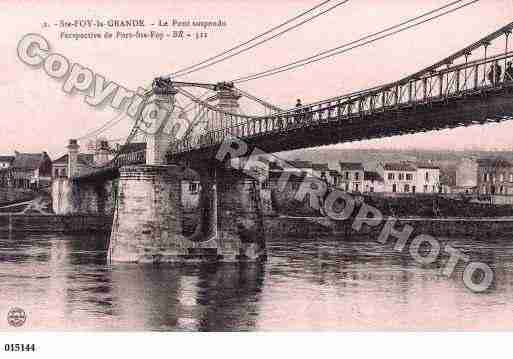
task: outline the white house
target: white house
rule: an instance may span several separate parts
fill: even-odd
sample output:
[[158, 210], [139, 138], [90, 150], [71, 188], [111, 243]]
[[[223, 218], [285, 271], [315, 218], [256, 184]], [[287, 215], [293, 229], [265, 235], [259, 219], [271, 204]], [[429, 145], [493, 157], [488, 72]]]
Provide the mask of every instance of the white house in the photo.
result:
[[438, 193], [441, 191], [440, 182], [440, 167], [432, 164], [417, 164], [416, 182], [416, 186], [417, 192], [422, 193]]
[[339, 162], [341, 175], [340, 180], [338, 187], [344, 191], [349, 192], [363, 192], [364, 174], [364, 169], [362, 163], [348, 162]]
[[413, 164], [406, 162], [388, 162], [390, 163], [379, 164], [376, 171], [380, 174], [384, 181], [384, 192], [399, 193], [417, 193], [416, 172], [416, 168]]

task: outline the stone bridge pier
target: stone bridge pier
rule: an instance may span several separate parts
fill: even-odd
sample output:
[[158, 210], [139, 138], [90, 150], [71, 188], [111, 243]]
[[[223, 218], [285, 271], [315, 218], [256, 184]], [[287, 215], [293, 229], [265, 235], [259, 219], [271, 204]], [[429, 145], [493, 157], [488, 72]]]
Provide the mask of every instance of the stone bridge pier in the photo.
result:
[[117, 203], [114, 213], [113, 224], [109, 247], [109, 259], [113, 262], [146, 262], [217, 261], [235, 262], [240, 261], [256, 261], [265, 258], [266, 254], [262, 212], [260, 206], [260, 190], [257, 182], [239, 171], [227, 168], [217, 163], [208, 164], [202, 163], [201, 167], [193, 168], [199, 174], [201, 186], [198, 212], [199, 222], [192, 235], [185, 235], [183, 229], [184, 211], [182, 203], [182, 182], [184, 171], [183, 167], [175, 165], [146, 165], [121, 167], [118, 186]]
[[54, 213], [61, 215], [78, 215], [83, 214], [105, 216], [110, 216], [114, 213], [114, 209], [116, 192], [116, 180], [93, 182], [78, 182], [72, 179], [64, 178], [55, 178], [52, 184], [52, 204]]

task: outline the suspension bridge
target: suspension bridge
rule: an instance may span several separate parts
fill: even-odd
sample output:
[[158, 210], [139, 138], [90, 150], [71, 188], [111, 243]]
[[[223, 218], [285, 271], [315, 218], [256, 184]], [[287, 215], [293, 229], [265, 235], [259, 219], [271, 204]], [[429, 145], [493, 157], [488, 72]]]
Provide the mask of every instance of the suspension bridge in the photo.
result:
[[[237, 84], [246, 80], [205, 83], [178, 81], [172, 76], [163, 76], [155, 79], [145, 97], [148, 103], [156, 104], [171, 114], [163, 120], [151, 122], [148, 127], [143, 126], [149, 119], [141, 112], [126, 142], [111, 161], [96, 169], [70, 178], [70, 213], [104, 212], [112, 213], [114, 218], [109, 253], [112, 261], [156, 262], [209, 257], [230, 261], [249, 260], [265, 257], [265, 243], [258, 185], [255, 180], [215, 159], [221, 145], [234, 138], [247, 144], [249, 150], [256, 148], [269, 153], [369, 139], [379, 138], [508, 120], [513, 118], [513, 52], [508, 48], [513, 26], [512, 22], [430, 66], [397, 81], [285, 110], [239, 88]], [[197, 172], [201, 181], [199, 225], [191, 236], [185, 236], [183, 230], [183, 210], [181, 204], [181, 184], [184, 165]], [[174, 126], [177, 122], [186, 124], [179, 136]], [[145, 146], [132, 146], [141, 133]], [[114, 193], [115, 201], [108, 203], [109, 193]], [[70, 146], [75, 152], [69, 159], [76, 158], [76, 147]], [[268, 74], [255, 74], [253, 78]]]

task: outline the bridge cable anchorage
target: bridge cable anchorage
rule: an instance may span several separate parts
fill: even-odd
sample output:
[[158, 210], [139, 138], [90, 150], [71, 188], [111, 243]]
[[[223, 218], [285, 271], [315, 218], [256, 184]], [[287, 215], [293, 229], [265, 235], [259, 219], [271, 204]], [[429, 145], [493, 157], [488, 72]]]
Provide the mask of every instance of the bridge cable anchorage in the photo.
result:
[[227, 60], [233, 57], [250, 50], [268, 41], [275, 39], [288, 32], [313, 20], [318, 17], [327, 13], [342, 5], [346, 4], [350, 0], [343, 0], [327, 9], [320, 12], [278, 33], [270, 37], [256, 43], [248, 47], [214, 61], [190, 70], [176, 74], [171, 74], [166, 77], [169, 78], [174, 78], [181, 77], [206, 68]]
[[167, 77], [172, 77], [182, 72], [184, 72], [193, 68], [204, 64], [210, 61], [226, 54], [241, 47], [246, 45], [251, 42], [260, 38], [294, 21], [324, 5], [332, 0], [328, 0], [323, 2], [297, 15], [281, 24], [274, 27], [236, 46], [222, 52], [218, 54], [193, 65], [184, 68], [167, 75]]
[[400, 23], [371, 34], [362, 37], [358, 39], [327, 50], [322, 51], [314, 55], [283, 65], [278, 66], [261, 72], [243, 76], [230, 80], [235, 84], [246, 82], [274, 75], [301, 67], [336, 56], [373, 43], [379, 40], [387, 38], [420, 25], [436, 19], [476, 3], [481, 0], [474, 0], [419, 22], [381, 36], [374, 38], [374, 37], [388, 32], [394, 29], [399, 28], [409, 23], [413, 22], [461, 2], [465, 0], [457, 0], [436, 9], [432, 10]]

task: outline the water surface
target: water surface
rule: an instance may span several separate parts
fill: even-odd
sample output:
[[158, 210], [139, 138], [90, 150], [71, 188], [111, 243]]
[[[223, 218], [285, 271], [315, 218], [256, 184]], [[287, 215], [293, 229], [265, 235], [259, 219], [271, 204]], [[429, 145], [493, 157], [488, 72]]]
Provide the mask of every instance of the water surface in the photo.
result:
[[184, 265], [160, 265], [106, 264], [105, 236], [12, 234], [2, 233], [0, 237], [0, 330], [20, 330], [9, 327], [5, 318], [10, 307], [22, 307], [29, 316], [23, 330], [113, 330], [208, 331], [305, 330], [478, 329], [513, 329], [513, 238], [491, 238], [484, 240], [462, 238], [448, 240], [452, 245], [477, 260], [488, 263], [495, 270], [495, 282], [487, 292], [478, 294], [467, 289], [461, 279], [461, 266], [449, 279], [440, 274], [446, 258], [436, 265], [420, 266], [412, 260], [408, 253], [399, 253], [368, 238], [334, 239], [273, 238], [268, 241], [269, 259], [263, 264]]

